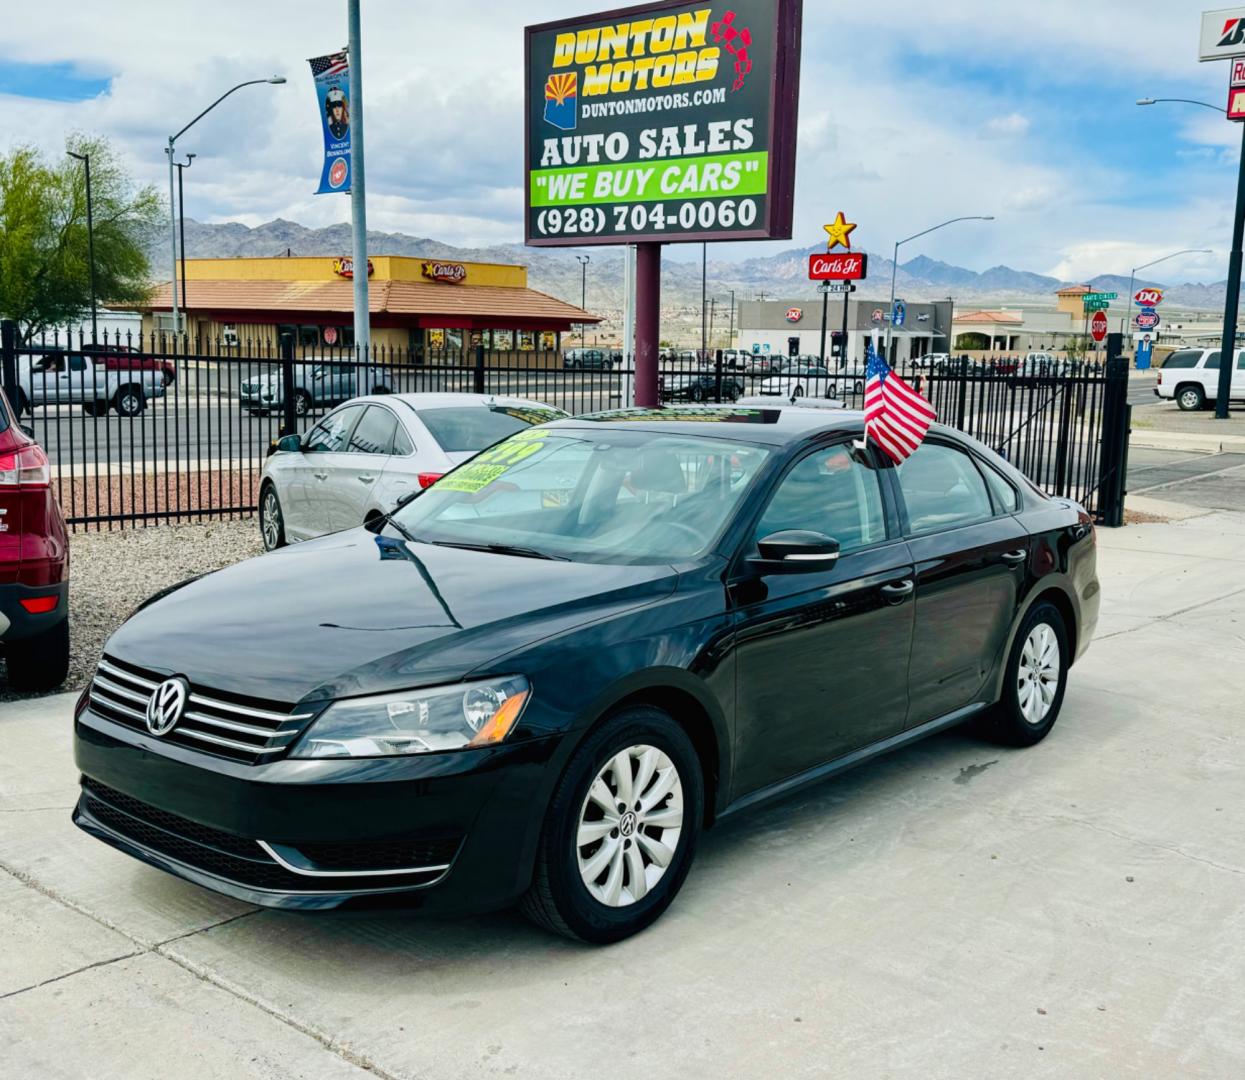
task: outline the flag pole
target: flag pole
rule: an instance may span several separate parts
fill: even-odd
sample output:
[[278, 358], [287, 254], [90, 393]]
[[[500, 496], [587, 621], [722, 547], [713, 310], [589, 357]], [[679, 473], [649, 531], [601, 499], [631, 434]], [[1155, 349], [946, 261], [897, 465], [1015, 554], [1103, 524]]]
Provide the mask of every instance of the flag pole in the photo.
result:
[[356, 356], [368, 358], [370, 335], [368, 262], [365, 189], [364, 140], [360, 14], [360, 0], [348, 0], [348, 58], [349, 68], [351, 147], [350, 152], [353, 276], [353, 315]]

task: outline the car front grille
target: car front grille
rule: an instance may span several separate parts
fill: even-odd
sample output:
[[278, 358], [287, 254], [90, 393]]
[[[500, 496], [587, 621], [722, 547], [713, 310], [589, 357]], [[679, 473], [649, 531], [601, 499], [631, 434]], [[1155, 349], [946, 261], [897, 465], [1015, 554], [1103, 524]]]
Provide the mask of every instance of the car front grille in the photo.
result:
[[[292, 712], [292, 706], [247, 698], [228, 698], [192, 685], [182, 717], [163, 738], [166, 742], [247, 764], [263, 764], [281, 757], [314, 717], [314, 712]], [[93, 710], [106, 719], [146, 733], [146, 704], [164, 677], [105, 655], [100, 662], [91, 685], [89, 699]]]
[[[299, 873], [279, 863], [259, 841], [242, 837], [173, 814], [84, 776], [80, 808], [107, 830], [137, 846], [213, 876], [254, 889], [293, 893], [357, 892], [416, 887], [436, 882], [446, 873], [460, 845], [461, 837], [443, 837], [386, 842], [300, 845], [297, 849], [316, 869]], [[322, 866], [315, 854], [331, 854]]]

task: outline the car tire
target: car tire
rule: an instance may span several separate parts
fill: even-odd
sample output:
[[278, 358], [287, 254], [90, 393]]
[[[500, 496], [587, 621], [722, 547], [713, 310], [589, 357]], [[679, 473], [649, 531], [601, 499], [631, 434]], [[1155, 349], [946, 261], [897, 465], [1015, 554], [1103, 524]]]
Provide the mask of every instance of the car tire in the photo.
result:
[[1062, 614], [1053, 604], [1042, 602], [1035, 606], [1024, 619], [1014, 641], [1005, 670], [1002, 697], [985, 718], [979, 729], [982, 733], [996, 742], [1019, 747], [1031, 746], [1041, 741], [1052, 729], [1060, 711], [1066, 687], [1068, 668], [1071, 659], [1067, 629]]
[[23, 692], [47, 692], [63, 684], [68, 673], [70, 641], [69, 618], [64, 618], [41, 634], [6, 644], [5, 654], [8, 667], [8, 679], [11, 689]]
[[305, 391], [300, 391], [295, 392], [294, 403], [294, 411], [297, 416], [306, 416], [311, 410], [313, 404], [311, 396]]
[[286, 545], [287, 541], [284, 529], [283, 515], [275, 487], [270, 483], [264, 485], [261, 491], [259, 509], [259, 519], [262, 539], [265, 551], [271, 551]]
[[[668, 713], [654, 707], [636, 706], [611, 716], [590, 733], [573, 755], [551, 798], [538, 847], [532, 883], [519, 906], [533, 922], [555, 933], [590, 944], [611, 944], [641, 931], [662, 915], [682, 886], [692, 863], [703, 820], [704, 784], [699, 759], [689, 737]], [[668, 821], [676, 809], [682, 810], [672, 848], [668, 836], [676, 827], [645, 824], [645, 817]], [[631, 772], [632, 791], [618, 790], [619, 761]], [[590, 792], [605, 792], [610, 801], [609, 818]], [[642, 791], [633, 788], [642, 779]]]
[[94, 417], [103, 416], [107, 414], [109, 406], [107, 400], [92, 400], [83, 402], [83, 410], [86, 415]]
[[116, 393], [113, 400], [113, 406], [119, 415], [130, 418], [140, 415], [146, 408], [146, 398], [142, 389], [133, 385], [127, 385], [119, 389]]
[[389, 387], [382, 385], [378, 385], [372, 388], [372, 395], [388, 395], [392, 393], [391, 389]]
[[1176, 393], [1176, 400], [1180, 409], [1186, 411], [1198, 411], [1205, 407], [1206, 399], [1205, 393], [1202, 387], [1195, 384], [1181, 386]]

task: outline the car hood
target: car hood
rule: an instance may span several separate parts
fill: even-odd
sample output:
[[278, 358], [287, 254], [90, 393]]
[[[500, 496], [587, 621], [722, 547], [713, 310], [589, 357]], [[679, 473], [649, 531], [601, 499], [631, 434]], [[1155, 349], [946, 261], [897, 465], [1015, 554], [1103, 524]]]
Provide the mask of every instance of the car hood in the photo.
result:
[[678, 576], [670, 566], [621, 566], [544, 560], [415, 543], [358, 528], [263, 555], [191, 581], [136, 612], [111, 638], [105, 650], [116, 658], [162, 674], [180, 674], [202, 687], [287, 703], [385, 691], [460, 679], [473, 669], [550, 636], [660, 599], [674, 591]]

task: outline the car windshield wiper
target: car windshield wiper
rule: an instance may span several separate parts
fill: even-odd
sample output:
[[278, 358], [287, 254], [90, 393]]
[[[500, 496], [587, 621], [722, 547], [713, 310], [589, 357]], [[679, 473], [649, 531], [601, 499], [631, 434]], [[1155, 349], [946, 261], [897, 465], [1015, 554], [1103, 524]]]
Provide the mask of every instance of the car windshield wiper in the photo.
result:
[[535, 549], [526, 547], [498, 543], [476, 544], [470, 543], [433, 540], [427, 542], [440, 546], [518, 556], [556, 561], [570, 561], [567, 557], [553, 554]]
[[398, 522], [392, 513], [385, 518], [386, 523], [394, 528], [407, 540], [413, 542], [418, 542], [416, 537], [407, 529]]

